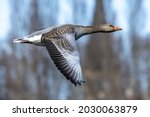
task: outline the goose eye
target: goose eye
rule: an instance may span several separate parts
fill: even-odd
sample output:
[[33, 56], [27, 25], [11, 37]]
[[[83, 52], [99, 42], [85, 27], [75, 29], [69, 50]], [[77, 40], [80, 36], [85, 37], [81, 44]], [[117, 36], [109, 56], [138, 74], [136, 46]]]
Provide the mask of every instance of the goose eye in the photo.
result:
[[110, 25], [110, 27], [113, 27], [113, 25]]

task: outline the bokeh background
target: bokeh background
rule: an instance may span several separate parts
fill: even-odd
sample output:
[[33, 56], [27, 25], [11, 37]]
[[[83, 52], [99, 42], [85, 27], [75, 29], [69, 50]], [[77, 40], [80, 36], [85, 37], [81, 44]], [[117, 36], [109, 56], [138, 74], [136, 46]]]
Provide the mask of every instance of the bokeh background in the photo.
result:
[[[0, 0], [0, 99], [150, 99], [150, 9], [150, 0]], [[121, 31], [110, 34], [96, 34], [80, 38], [77, 42], [81, 57], [81, 63], [85, 80], [87, 82], [82, 86], [78, 86], [76, 87], [69, 82], [64, 77], [56, 68], [49, 56], [47, 50], [43, 47], [38, 47], [30, 45], [21, 45], [13, 43], [13, 39], [23, 36], [35, 31], [51, 26], [59, 25], [68, 23], [72, 24], [91, 25], [105, 23], [114, 24], [124, 29]]]

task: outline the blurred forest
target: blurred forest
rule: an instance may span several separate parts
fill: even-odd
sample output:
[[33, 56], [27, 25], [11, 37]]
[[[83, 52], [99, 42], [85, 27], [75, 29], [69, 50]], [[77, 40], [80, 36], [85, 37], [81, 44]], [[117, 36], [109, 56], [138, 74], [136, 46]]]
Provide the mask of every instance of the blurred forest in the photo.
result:
[[[138, 32], [141, 29], [142, 23], [137, 23], [139, 17], [139, 13], [143, 12], [141, 0], [134, 0], [128, 4], [134, 5], [128, 15], [129, 19], [129, 39], [130, 47], [127, 47], [129, 51], [128, 56], [125, 53], [123, 36], [116, 36], [112, 34], [95, 34], [85, 38], [82, 38], [77, 42], [81, 57], [81, 63], [85, 80], [86, 80], [85, 84], [76, 87], [66, 80], [63, 76], [57, 69], [50, 58], [45, 47], [38, 47], [30, 45], [17, 45], [12, 42], [14, 38], [25, 35], [37, 30], [50, 26], [57, 25], [60, 17], [58, 13], [61, 9], [58, 3], [59, 0], [50, 0], [51, 2], [47, 0], [9, 0], [11, 11], [11, 29], [7, 37], [6, 49], [0, 49], [0, 99], [150, 99], [150, 42], [149, 35], [142, 37], [138, 36]], [[115, 19], [117, 18], [115, 14], [110, 14], [114, 18], [108, 19], [111, 9], [106, 10], [112, 2], [111, 0], [95, 0], [94, 12], [92, 21], [89, 25], [108, 23], [117, 24]], [[82, 24], [82, 15], [84, 18], [86, 0], [75, 0], [70, 3], [74, 15], [71, 23], [78, 24]], [[87, 39], [87, 43], [83, 46], [80, 40]], [[27, 8], [23, 7], [25, 3]], [[41, 7], [41, 3], [45, 8]], [[117, 32], [121, 35], [122, 32]]]

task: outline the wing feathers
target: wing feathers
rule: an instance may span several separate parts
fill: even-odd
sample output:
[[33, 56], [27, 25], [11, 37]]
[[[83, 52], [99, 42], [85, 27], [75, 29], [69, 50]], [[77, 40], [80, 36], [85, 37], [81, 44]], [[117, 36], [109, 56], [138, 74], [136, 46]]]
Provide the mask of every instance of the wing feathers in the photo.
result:
[[[84, 82], [82, 75], [82, 72], [80, 64], [79, 55], [78, 50], [77, 52], [77, 48], [78, 47], [74, 46], [75, 40], [70, 42], [71, 41], [65, 38], [59, 38], [57, 39], [45, 39], [44, 42], [47, 48], [50, 55], [56, 66], [64, 76], [74, 84], [77, 85], [77, 84], [82, 85], [80, 84]], [[73, 41], [73, 45], [72, 43]]]

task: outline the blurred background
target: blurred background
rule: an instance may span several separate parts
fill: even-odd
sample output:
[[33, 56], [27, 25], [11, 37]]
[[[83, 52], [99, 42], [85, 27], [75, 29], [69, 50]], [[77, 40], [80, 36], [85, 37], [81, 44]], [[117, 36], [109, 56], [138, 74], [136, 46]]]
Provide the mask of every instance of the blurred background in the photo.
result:
[[[150, 9], [150, 0], [76, 0], [0, 0], [0, 22], [1, 20], [0, 29], [0, 99], [150, 99]], [[87, 82], [82, 86], [78, 86], [76, 87], [67, 80], [64, 77], [57, 69], [50, 58], [46, 49], [46, 48], [29, 45], [21, 45], [13, 43], [13, 39], [27, 35], [35, 31], [51, 26], [59, 25], [68, 23], [73, 24], [88, 25], [92, 25], [105, 23], [114, 24], [124, 29], [121, 31], [110, 34], [96, 34], [80, 38], [77, 42], [79, 48], [81, 59], [81, 63], [85, 80]]]

